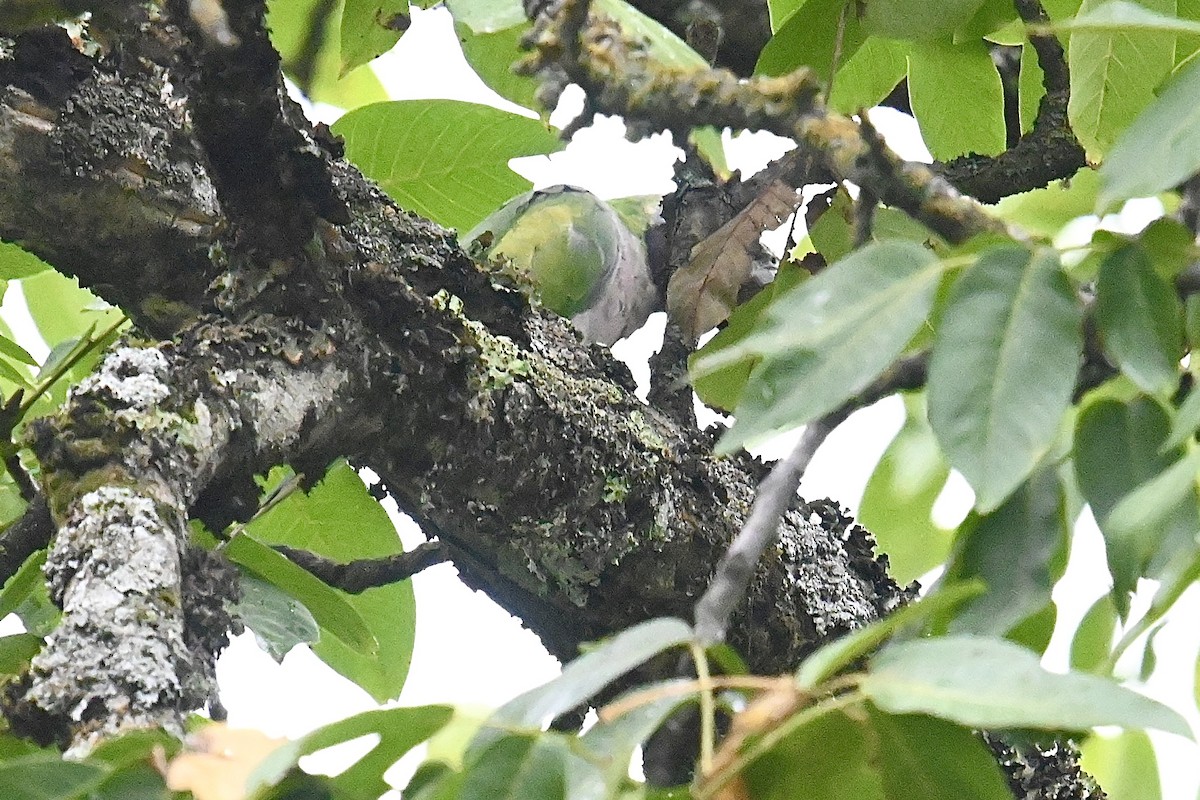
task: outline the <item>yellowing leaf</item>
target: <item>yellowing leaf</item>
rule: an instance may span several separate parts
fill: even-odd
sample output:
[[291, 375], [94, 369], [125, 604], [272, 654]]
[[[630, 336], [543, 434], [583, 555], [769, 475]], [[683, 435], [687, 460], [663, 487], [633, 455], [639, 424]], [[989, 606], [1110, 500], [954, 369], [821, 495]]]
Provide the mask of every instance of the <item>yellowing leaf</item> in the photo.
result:
[[247, 780], [256, 767], [271, 753], [289, 741], [285, 739], [268, 737], [260, 731], [232, 728], [222, 723], [212, 723], [189, 737], [184, 751], [169, 763], [166, 777], [168, 788], [174, 791], [190, 791], [197, 800], [240, 800], [248, 796], [246, 790]]
[[693, 339], [726, 320], [736, 305], [739, 291], [750, 275], [763, 230], [776, 225], [792, 213], [798, 201], [794, 189], [779, 181], [774, 181], [753, 201], [736, 216], [692, 249], [689, 263], [672, 276], [667, 288], [667, 305], [670, 316]]

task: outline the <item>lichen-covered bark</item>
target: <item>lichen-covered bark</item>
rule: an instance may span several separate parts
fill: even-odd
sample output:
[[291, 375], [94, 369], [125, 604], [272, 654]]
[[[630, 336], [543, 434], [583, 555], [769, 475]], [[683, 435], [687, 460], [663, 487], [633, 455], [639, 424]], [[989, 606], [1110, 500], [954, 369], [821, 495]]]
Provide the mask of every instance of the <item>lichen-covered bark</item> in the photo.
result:
[[[188, 99], [151, 59], [93, 61], [41, 35], [21, 38], [0, 53], [0, 183], [0, 236], [19, 241], [130, 312], [142, 329], [175, 336], [157, 347], [132, 346], [114, 353], [55, 420], [33, 429], [57, 539], [49, 570], [69, 623], [38, 660], [15, 711], [34, 718], [40, 709], [79, 743], [112, 731], [124, 721], [174, 726], [183, 710], [204, 701], [215, 638], [193, 653], [180, 600], [186, 519], [196, 515], [218, 528], [253, 511], [253, 473], [285, 460], [313, 476], [335, 455], [351, 455], [385, 475], [405, 507], [448, 544], [466, 579], [518, 614], [562, 657], [572, 656], [578, 643], [653, 615], [687, 615], [748, 509], [759, 470], [747, 462], [712, 459], [704, 436], [686, 431], [635, 399], [626, 370], [601, 349], [584, 347], [568, 323], [536, 308], [469, 260], [449, 232], [402, 211], [315, 139], [307, 157], [320, 157], [346, 221], [312, 217], [313, 236], [261, 263], [252, 236], [230, 236], [222, 209], [252, 206], [212, 195], [212, 186], [237, 187], [211, 178], [185, 112]], [[734, 638], [758, 670], [785, 669], [825, 639], [876, 618], [901, 600], [862, 529], [810, 519], [798, 507], [789, 513], [779, 547], [757, 578]], [[157, 569], [132, 581], [114, 562], [152, 537]], [[129, 636], [132, 660], [101, 658], [104, 640]], [[46, 61], [68, 66], [51, 88], [38, 83]], [[89, 595], [100, 579], [110, 582], [102, 600]], [[138, 183], [127, 178], [128, 164], [137, 164]], [[89, 658], [68, 660], [67, 647]]]
[[[124, 728], [154, 726], [182, 734], [182, 714], [205, 703], [214, 692], [214, 662], [231, 622], [223, 606], [237, 585], [185, 590], [185, 564], [220, 575], [220, 564], [189, 552], [187, 520], [202, 490], [232, 466], [259, 471], [285, 457], [313, 448], [330, 457], [318, 415], [333, 404], [355, 410], [365, 381], [351, 347], [337, 356], [304, 350], [310, 331], [288, 324], [265, 325], [203, 325], [203, 334], [171, 346], [121, 346], [112, 351], [94, 374], [73, 388], [68, 404], [57, 416], [33, 423], [27, 435], [40, 463], [51, 517], [58, 530], [44, 567], [53, 600], [63, 608], [63, 619], [35, 660], [14, 706], [38, 738], [69, 741], [81, 749]], [[301, 353], [294, 367], [276, 354], [291, 346]]]

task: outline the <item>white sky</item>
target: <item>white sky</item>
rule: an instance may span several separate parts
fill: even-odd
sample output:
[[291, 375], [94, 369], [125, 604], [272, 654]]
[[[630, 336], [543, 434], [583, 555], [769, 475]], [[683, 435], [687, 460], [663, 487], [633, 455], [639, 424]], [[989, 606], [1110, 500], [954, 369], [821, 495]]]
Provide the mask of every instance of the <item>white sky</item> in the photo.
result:
[[[418, 603], [416, 643], [412, 670], [398, 705], [438, 703], [491, 708], [555, 676], [560, 668], [529, 631], [483, 596], [463, 587], [450, 564], [430, 568], [413, 579]], [[218, 675], [231, 724], [294, 737], [375, 705], [365, 692], [334, 673], [304, 647], [298, 647], [278, 666], [245, 634], [219, 659]], [[564, 153], [515, 160], [512, 166], [539, 186], [573, 183], [606, 198], [669, 192], [674, 149], [663, 135], [635, 144], [625, 141], [619, 121], [608, 119], [578, 134]], [[377, 72], [393, 99], [448, 98], [487, 103], [514, 111], [521, 110], [491, 92], [464, 63], [445, 11], [413, 9], [412, 26], [395, 50], [376, 61]], [[800, 490], [807, 497], [831, 496], [854, 511], [877, 460], [903, 421], [903, 406], [894, 398], [860, 412], [835, 432], [813, 460]], [[1196, 718], [1191, 701], [1195, 659], [1200, 640], [1194, 620], [1200, 617], [1200, 592], [1190, 590], [1157, 642], [1163, 656], [1147, 692]], [[1068, 570], [1056, 593], [1061, 620], [1076, 620], [1108, 586], [1097, 583], [1095, 565], [1103, 563], [1103, 544], [1093, 523], [1081, 525]], [[896, 150], [909, 159], [930, 160], [910, 119], [888, 109], [877, 109], [871, 116]], [[765, 135], [727, 139], [731, 165], [753, 172], [782, 153], [781, 140]], [[644, 361], [661, 339], [662, 322], [660, 314], [643, 331], [614, 348], [644, 384], [648, 374]], [[10, 289], [1, 312], [33, 355], [45, 357], [46, 348], [20, 319], [27, 316], [20, 293]], [[973, 499], [965, 483], [955, 474], [936, 511], [945, 524], [953, 524], [965, 514]], [[1163, 762], [1180, 766], [1195, 763], [1198, 747], [1174, 736], [1153, 734]], [[1190, 769], [1171, 769], [1165, 800], [1194, 800], [1198, 781]], [[335, 771], [361, 743], [351, 743], [306, 761], [308, 767]], [[406, 547], [424, 541], [414, 524], [389, 508]], [[1063, 669], [1068, 644], [1058, 633], [1046, 661], [1050, 668]], [[408, 759], [390, 774], [401, 786], [414, 760]], [[786, 453], [794, 435], [762, 450]], [[322, 107], [313, 116], [332, 122], [337, 111]]]

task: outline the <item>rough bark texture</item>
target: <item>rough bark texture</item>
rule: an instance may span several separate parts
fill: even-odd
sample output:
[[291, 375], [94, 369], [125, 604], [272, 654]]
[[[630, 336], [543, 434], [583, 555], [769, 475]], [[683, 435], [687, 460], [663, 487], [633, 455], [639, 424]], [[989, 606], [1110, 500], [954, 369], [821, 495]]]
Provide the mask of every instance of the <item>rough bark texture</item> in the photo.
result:
[[[87, 60], [65, 44], [65, 35], [37, 32], [6, 46], [0, 66], [0, 236], [20, 243], [128, 310], [141, 327], [164, 335], [186, 326], [163, 346], [120, 350], [38, 438], [47, 495], [59, 537], [50, 571], [72, 624], [38, 662], [19, 708], [49, 714], [40, 724], [79, 743], [113, 729], [102, 718], [177, 726], [180, 714], [207, 697], [212, 654], [191, 654], [183, 645], [178, 610], [154, 623], [170, 644], [159, 675], [117, 658], [67, 660], [62, 647], [95, 653], [111, 630], [71, 604], [90, 575], [108, 567], [83, 510], [104, 508], [130, 532], [121, 547], [135, 547], [135, 537], [155, 536], [165, 565], [152, 583], [113, 590], [107, 614], [128, 619], [157, 597], [180, 597], [183, 524], [190, 513], [219, 526], [248, 512], [252, 474], [276, 462], [322, 464], [338, 454], [356, 455], [385, 475], [407, 508], [447, 542], [466, 578], [525, 620], [558, 656], [570, 657], [579, 642], [657, 614], [687, 615], [719, 556], [744, 519], [757, 477], [752, 465], [711, 459], [707, 443], [635, 400], [625, 368], [600, 349], [584, 347], [567, 323], [535, 309], [474, 266], [446, 231], [401, 211], [329, 150], [318, 150], [331, 195], [346, 212], [343, 225], [310, 213], [312, 234], [265, 264], [245, 231], [251, 205], [207, 166], [221, 154], [201, 154], [180, 79], [167, 81], [163, 67], [142, 59]], [[861, 529], [832, 531], [791, 511], [778, 552], [757, 578], [735, 640], [758, 670], [784, 669], [827, 638], [875, 619], [902, 600]], [[129, 381], [157, 399], [120, 395]], [[65, 65], [46, 86], [46, 62]], [[299, 125], [285, 100], [278, 116]], [[231, 195], [217, 204], [214, 185]]]
[[[127, 21], [103, 59], [83, 56], [58, 28], [39, 29], [0, 41], [0, 239], [17, 242], [125, 310], [155, 342], [130, 339], [112, 352], [55, 417], [30, 427], [27, 440], [39, 457], [44, 504], [31, 507], [29, 529], [48, 516], [57, 532], [46, 570], [65, 620], [22, 682], [9, 687], [2, 707], [16, 729], [81, 748], [126, 726], [160, 725], [172, 730], [212, 693], [212, 663], [229, 627], [221, 603], [233, 590], [221, 563], [186, 546], [186, 521], [197, 516], [216, 530], [254, 510], [254, 474], [285, 460], [311, 476], [339, 454], [376, 468], [409, 512], [446, 545], [465, 578], [523, 619], [557, 656], [571, 657], [579, 643], [654, 615], [687, 615], [745, 516], [761, 470], [746, 461], [713, 459], [707, 440], [633, 398], [628, 373], [602, 349], [585, 347], [566, 321], [547, 315], [473, 263], [446, 230], [400, 210], [340, 158], [336, 141], [307, 126], [282, 91], [277, 58], [266, 42], [259, 2], [231, 0], [223, 4], [237, 48], [225, 51], [191, 23], [185, 3], [168, 3], [165, 20]], [[823, 641], [880, 617], [906, 598], [872, 552], [871, 536], [832, 509], [797, 505], [786, 513], [778, 546], [758, 572], [734, 629], [733, 642], [757, 671], [786, 670]], [[827, 160], [851, 177], [871, 177], [858, 131], [801, 130], [833, 154]], [[969, 227], [989, 223], [974, 206], [933, 191], [908, 199], [914, 211]], [[697, 113], [719, 112], [743, 90], [730, 83], [730, 97], [705, 95]]]

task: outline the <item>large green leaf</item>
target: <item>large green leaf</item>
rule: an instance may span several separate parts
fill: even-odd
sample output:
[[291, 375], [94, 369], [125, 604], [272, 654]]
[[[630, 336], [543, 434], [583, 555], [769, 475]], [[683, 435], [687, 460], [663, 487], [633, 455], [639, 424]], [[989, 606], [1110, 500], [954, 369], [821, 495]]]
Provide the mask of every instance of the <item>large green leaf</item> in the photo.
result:
[[1032, 233], [1052, 239], [1069, 221], [1093, 212], [1100, 179], [1094, 170], [1084, 167], [1070, 178], [1054, 182], [1046, 187], [1003, 198], [995, 207], [998, 215]]
[[876, 760], [882, 772], [884, 786], [889, 798], [919, 798], [923, 800], [1011, 800], [1012, 794], [994, 756], [972, 731], [933, 717], [918, 715], [894, 715], [882, 713], [868, 705], [869, 720], [875, 733]]
[[268, 21], [273, 43], [281, 55], [283, 69], [310, 99], [347, 109], [388, 99], [381, 82], [370, 69], [355, 69], [342, 77], [340, 46], [344, 0], [333, 0], [327, 14], [322, 15], [321, 9], [328, 5], [331, 0], [268, 0]]
[[927, 318], [946, 266], [926, 248], [908, 242], [886, 241], [868, 245], [775, 300], [759, 323], [756, 332], [738, 344], [695, 362], [694, 374], [701, 375], [755, 355], [764, 359], [753, 371], [737, 407], [737, 423], [722, 439], [718, 449], [727, 452], [776, 430], [798, 425], [823, 415], [864, 388], [894, 361]]
[[830, 108], [845, 114], [854, 114], [865, 108], [871, 108], [887, 97], [900, 81], [904, 79], [908, 65], [907, 60], [908, 46], [905, 42], [869, 36], [855, 53], [844, 60], [831, 85], [827, 102]]
[[1178, 382], [1179, 362], [1183, 354], [1182, 307], [1174, 287], [1156, 273], [1145, 249], [1131, 244], [1108, 255], [1100, 265], [1097, 284], [1096, 320], [1107, 350], [1121, 369], [1138, 386], [1149, 393], [1162, 395], [1174, 390]]
[[[604, 641], [565, 666], [559, 677], [512, 700], [499, 709], [489, 722], [490, 726], [540, 728], [562, 714], [575, 708], [589, 699], [607, 685], [663, 651], [690, 641], [693, 635], [691, 627], [679, 619], [661, 618], [641, 623]], [[492, 737], [480, 736], [473, 748]]]
[[[798, 728], [745, 768], [743, 775], [753, 800], [796, 800], [800, 797], [824, 800], [890, 800], [890, 795], [885, 792], [880, 768], [871, 762], [874, 751], [870, 737], [870, 729], [860, 715], [837, 711], [821, 715]], [[803, 787], [804, 794], [798, 794], [798, 787]]]
[[447, 0], [446, 5], [454, 19], [456, 31], [466, 59], [478, 76], [497, 93], [515, 103], [530, 108], [536, 108], [535, 96], [538, 86], [537, 80], [530, 76], [519, 76], [513, 72], [513, 64], [523, 55], [520, 45], [531, 26], [518, 0]]
[[971, 20], [976, 12], [983, 4], [984, 0], [924, 0], [917, 2], [910, 0], [871, 0], [863, 5], [863, 26], [875, 35], [898, 39], [925, 40], [948, 36]]
[[1087, 738], [1082, 744], [1080, 766], [1101, 785], [1108, 800], [1161, 800], [1162, 794], [1159, 770], [1153, 746], [1148, 736], [1143, 731], [1126, 731], [1114, 736], [1103, 736], [1095, 734]]
[[106, 775], [106, 770], [94, 765], [63, 760], [60, 756], [39, 754], [20, 757], [0, 763], [0, 795], [7, 800], [75, 800], [98, 787]]
[[[1088, 404], [1080, 413], [1075, 434], [1075, 465], [1078, 484], [1105, 538], [1109, 568], [1114, 580], [1113, 597], [1122, 615], [1127, 613], [1130, 593], [1136, 588], [1138, 578], [1150, 571], [1152, 559], [1160, 565], [1169, 560], [1168, 554], [1191, 541], [1200, 524], [1196, 508], [1197, 499], [1194, 487], [1165, 508], [1152, 509], [1161, 516], [1156, 525], [1124, 527], [1112, 518], [1115, 508], [1136, 489], [1164, 472], [1184, 454], [1179, 446], [1165, 447], [1170, 420], [1161, 406], [1150, 398], [1140, 397], [1128, 402], [1111, 399], [1102, 399]], [[1154, 559], [1161, 548], [1165, 557]]]
[[[809, 276], [796, 262], [788, 261], [781, 264], [774, 281], [747, 302], [734, 309], [724, 328], [698, 351], [689, 357], [689, 365], [738, 344], [753, 332], [761, 316], [774, 300]], [[702, 401], [708, 405], [729, 412], [735, 409], [744, 386], [759, 358], [751, 357], [702, 375], [697, 373], [693, 380], [693, 387]]]
[[[1072, 33], [1068, 55], [1071, 86], [1068, 117], [1073, 131], [1084, 146], [1091, 161], [1101, 161], [1119, 136], [1141, 111], [1154, 100], [1154, 89], [1171, 71], [1174, 65], [1174, 33], [1155, 30], [1119, 29], [1083, 30]], [[1174, 15], [1176, 0], [1141, 0], [1140, 5], [1161, 14]], [[1107, 0], [1083, 0], [1079, 14], [1085, 15], [1103, 4]]]
[[890, 575], [903, 586], [944, 561], [949, 553], [953, 531], [936, 524], [932, 516], [933, 508], [945, 485], [950, 469], [927, 422], [923, 395], [905, 395], [906, 418], [903, 426], [885, 451], [866, 485], [858, 514], [860, 522], [875, 535], [880, 551], [888, 556]]
[[1200, 60], [1195, 60], [1174, 77], [1155, 100], [1142, 111], [1116, 142], [1099, 171], [1104, 185], [1097, 206], [1106, 209], [1127, 198], [1153, 195], [1173, 187], [1200, 170]]
[[1078, 673], [1056, 674], [1043, 670], [1036, 654], [1007, 641], [971, 636], [953, 636], [897, 643], [886, 648], [875, 658], [859, 687], [879, 707], [892, 713], [923, 713], [982, 729], [1025, 728], [1059, 730], [1083, 730], [1102, 725], [1158, 729], [1190, 737], [1188, 725], [1176, 711], [1103, 678]]
[[236, 535], [224, 549], [225, 556], [302, 603], [320, 626], [357, 652], [372, 656], [378, 652], [378, 643], [358, 609], [351, 604], [345, 593], [331, 587], [278, 552], [246, 535]]
[[298, 644], [313, 644], [319, 640], [320, 627], [304, 604], [290, 596], [281, 589], [266, 581], [249, 574], [243, 574], [241, 582], [241, 596], [235, 607], [235, 612], [241, 621], [255, 634], [257, 643], [277, 662], [281, 662], [288, 652]]
[[756, 74], [783, 75], [801, 66], [810, 67], [818, 77], [827, 82], [840, 66], [853, 56], [867, 37], [855, 12], [853, 0], [809, 0], [785, 21], [783, 25], [765, 45], [756, 64]]
[[815, 689], [841, 671], [874, 651], [893, 634], [947, 612], [967, 600], [980, 594], [984, 588], [980, 582], [971, 581], [940, 589], [890, 614], [884, 618], [824, 645], [803, 661], [796, 674], [797, 683], [801, 688]]
[[247, 779], [247, 792], [277, 784], [297, 763], [301, 757], [339, 744], [373, 734], [379, 738], [371, 751], [330, 781], [339, 800], [374, 800], [391, 788], [382, 775], [405, 753], [428, 739], [451, 719], [452, 709], [445, 706], [432, 705], [417, 707], [381, 709], [365, 712], [320, 728], [271, 752]]
[[25, 278], [51, 268], [45, 262], [14, 244], [0, 241], [0, 279], [9, 280]]
[[473, 758], [467, 769], [458, 800], [567, 800], [567, 763], [569, 755], [564, 738], [552, 735], [521, 734], [506, 734], [493, 741]]
[[1086, 672], [1095, 671], [1107, 658], [1112, 647], [1117, 623], [1117, 610], [1111, 595], [1107, 593], [1097, 599], [1081, 620], [1072, 640], [1070, 652], [1070, 665], [1073, 670]]
[[353, 69], [367, 63], [392, 48], [411, 24], [408, 0], [344, 0], [340, 29], [340, 76], [344, 76]]
[[948, 160], [967, 154], [996, 155], [1006, 148], [1003, 87], [986, 42], [977, 40], [956, 44], [948, 40], [935, 40], [914, 45], [908, 53], [908, 82], [911, 107], [918, 122], [923, 140], [935, 159]]
[[955, 553], [947, 570], [948, 580], [980, 579], [988, 586], [987, 593], [964, 606], [950, 624], [951, 630], [1002, 636], [1050, 603], [1050, 593], [1065, 564], [1068, 528], [1062, 524], [1063, 500], [1059, 478], [1052, 465], [1037, 470], [997, 509], [983, 516], [973, 512], [961, 527]]
[[508, 200], [533, 186], [507, 166], [511, 158], [552, 152], [561, 146], [555, 132], [539, 121], [481, 105], [449, 100], [412, 100], [373, 104], [346, 114], [332, 128], [345, 139], [347, 157], [401, 205], [448, 227], [468, 231]]
[[995, 509], [1027, 477], [1052, 443], [1064, 412], [1069, 407], [1082, 345], [1082, 310], [1053, 250], [1031, 251], [1015, 246], [1003, 246], [987, 251], [956, 284], [935, 339], [928, 375], [929, 421], [952, 465], [961, 471], [976, 492], [976, 508], [985, 513]]
[[[338, 561], [382, 557], [402, 551], [395, 529], [383, 508], [370, 495], [356, 472], [342, 460], [330, 467], [323, 480], [306, 495], [295, 493], [246, 526], [246, 532], [261, 542], [304, 549]], [[312, 650], [334, 669], [362, 687], [380, 702], [398, 696], [409, 670], [415, 626], [415, 603], [410, 581], [405, 581], [344, 597], [366, 623], [378, 646], [378, 655], [364, 655], [333, 636], [323, 636]]]

